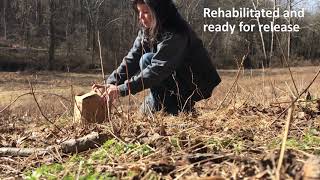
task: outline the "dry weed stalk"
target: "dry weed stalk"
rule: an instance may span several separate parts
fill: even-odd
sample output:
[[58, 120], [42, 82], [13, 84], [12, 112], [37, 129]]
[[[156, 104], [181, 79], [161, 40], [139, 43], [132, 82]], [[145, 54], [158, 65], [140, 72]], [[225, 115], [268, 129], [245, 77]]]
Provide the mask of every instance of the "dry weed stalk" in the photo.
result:
[[[289, 59], [288, 60], [285, 55], [279, 39], [276, 33], [277, 40], [282, 54], [282, 55], [288, 69], [290, 74], [291, 79], [297, 94], [298, 96], [299, 92], [297, 86], [292, 73], [289, 63], [288, 64]], [[288, 58], [289, 58], [289, 55], [291, 54], [288, 54]]]
[[275, 81], [272, 82], [271, 80], [270, 84], [272, 88], [272, 94], [275, 102], [276, 101], [278, 103], [279, 103], [277, 94], [275, 86]]
[[29, 84], [31, 92], [30, 92], [33, 97], [36, 104], [41, 114], [47, 122], [51, 123], [56, 128], [61, 132], [64, 133], [64, 131], [62, 131], [62, 129], [55, 124], [55, 123], [48, 119], [48, 117], [46, 117], [41, 108], [38, 102], [34, 93], [34, 90], [31, 82], [29, 80]]
[[127, 145], [126, 141], [117, 134], [116, 134], [113, 132], [109, 130], [108, 126], [103, 125], [99, 125], [99, 127], [104, 128], [108, 131], [109, 134], [110, 132], [110, 136], [111, 135], [120, 142], [125, 145]]
[[[102, 52], [100, 38], [100, 34], [98, 30], [97, 34], [97, 38], [99, 50], [99, 57], [100, 61], [101, 69], [103, 84], [105, 84], [105, 77], [103, 61], [102, 56]], [[111, 114], [110, 110], [111, 106], [109, 100], [107, 101], [107, 105], [108, 106], [104, 107], [106, 112], [107, 112], [108, 119], [111, 126], [113, 133], [114, 131], [114, 126], [111, 119]], [[104, 92], [108, 91], [107, 90], [106, 86], [103, 87], [105, 87]], [[105, 114], [105, 118], [106, 120], [106, 116]]]
[[299, 94], [298, 95], [285, 110], [281, 112], [279, 116], [272, 122], [269, 124], [271, 125], [277, 121], [282, 115], [290, 109], [290, 107], [294, 105], [304, 93], [306, 93], [313, 84], [318, 77], [320, 73], [320, 66], [318, 71], [319, 72], [317, 72], [312, 80], [306, 88]]
[[234, 81], [232, 85], [229, 89], [224, 98], [216, 110], [216, 113], [219, 109], [220, 111], [220, 109], [224, 103], [231, 92], [233, 88], [234, 88], [238, 81], [242, 67], [243, 67], [243, 64], [245, 60], [248, 56], [250, 52], [250, 47], [248, 43], [248, 47], [247, 52], [242, 58], [242, 62], [241, 60], [240, 67], [238, 69], [237, 74]]
[[128, 92], [129, 90], [128, 100], [128, 109], [127, 114], [128, 112], [127, 117], [127, 122], [129, 122], [130, 118], [130, 109], [131, 95], [130, 81], [129, 76], [128, 66], [127, 61], [125, 61], [126, 73], [128, 84], [127, 82], [128, 86]]
[[0, 111], [0, 113], [3, 113], [5, 111], [10, 107], [19, 99], [24, 96], [29, 95], [31, 95], [30, 91], [29, 93], [22, 94], [18, 96], [11, 102], [5, 107]]
[[280, 154], [276, 171], [276, 180], [280, 180], [281, 169], [283, 161], [286, 148], [286, 144], [288, 136], [291, 123], [293, 118], [294, 104], [293, 102], [290, 107], [289, 107], [287, 119], [284, 132], [281, 148]]
[[[204, 163], [216, 160], [224, 160], [224, 161], [228, 159], [236, 159], [236, 156], [232, 153], [227, 153], [229, 154], [222, 155], [212, 154], [208, 154], [208, 158], [203, 160], [198, 161], [184, 166], [179, 169], [176, 169], [169, 173], [169, 175], [177, 172], [182, 172], [180, 171], [186, 170], [190, 168], [193, 168], [195, 165]], [[182, 175], [187, 172], [184, 171], [182, 174]]]
[[102, 52], [101, 48], [100, 35], [99, 30], [97, 33], [97, 38], [99, 50], [99, 56], [101, 68], [101, 70], [103, 82], [105, 82], [105, 78], [104, 67], [102, 57]]
[[[18, 100], [23, 97], [27, 95], [32, 95], [32, 93], [30, 92], [26, 93], [25, 93], [18, 96], [6, 106], [1, 110], [0, 109], [0, 114], [7, 110], [9, 108]], [[39, 94], [50, 95], [58, 97], [64, 99], [66, 101], [70, 102], [70, 100], [60, 95], [52, 93], [48, 93], [36, 92], [32, 92], [35, 94]]]
[[265, 104], [267, 97], [266, 99], [265, 88], [265, 75], [266, 73], [264, 65], [262, 66], [263, 70], [262, 77], [263, 85], [262, 89], [263, 97], [263, 105], [265, 105]]
[[[315, 103], [320, 100], [319, 97], [318, 99], [308, 100], [304, 100], [298, 99], [297, 102], [299, 103], [303, 103], [308, 102]], [[292, 101], [286, 101], [282, 102], [279, 102], [271, 103], [271, 105], [275, 105], [286, 104], [292, 103]]]

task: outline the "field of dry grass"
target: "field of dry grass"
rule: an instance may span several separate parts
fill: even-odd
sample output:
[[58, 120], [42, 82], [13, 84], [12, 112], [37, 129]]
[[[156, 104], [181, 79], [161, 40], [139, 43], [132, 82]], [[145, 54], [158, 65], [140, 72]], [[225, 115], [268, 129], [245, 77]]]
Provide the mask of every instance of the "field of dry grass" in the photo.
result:
[[[131, 97], [129, 107], [127, 98], [120, 99], [111, 119], [114, 128], [107, 122], [84, 127], [73, 123], [72, 119], [73, 105], [72, 95], [82, 92], [89, 91], [92, 83], [102, 81], [98, 74], [80, 74], [47, 72], [29, 73], [8, 73], [0, 72], [0, 147], [39, 148], [58, 144], [66, 140], [81, 137], [92, 132], [109, 133], [110, 137], [101, 147], [76, 154], [65, 154], [57, 150], [48, 154], [40, 156], [36, 154], [26, 157], [0, 157], [0, 177], [22, 177], [32, 179], [42, 178], [47, 179], [99, 179], [180, 179], [192, 179], [209, 177], [213, 179], [226, 178], [239, 179], [246, 178], [271, 179], [276, 173], [282, 139], [285, 127], [287, 112], [285, 111], [290, 104], [290, 98], [304, 91], [318, 71], [317, 67], [292, 68], [294, 84], [288, 69], [248, 70], [240, 72], [238, 81], [234, 83], [238, 71], [219, 71], [223, 81], [215, 90], [212, 97], [196, 104], [199, 113], [198, 117], [182, 114], [178, 117], [166, 116], [160, 113], [156, 114], [152, 117], [145, 117], [138, 113], [139, 106], [146, 91]], [[286, 142], [287, 148], [280, 171], [282, 179], [298, 179], [303, 176], [302, 168], [306, 160], [313, 155], [320, 156], [320, 78], [317, 78], [308, 91], [309, 97], [303, 94], [295, 104], [288, 138]], [[36, 104], [33, 96], [29, 94], [31, 83], [40, 106]], [[22, 94], [9, 108], [3, 109]], [[54, 125], [47, 121], [52, 121]], [[40, 107], [43, 114], [39, 111]]]

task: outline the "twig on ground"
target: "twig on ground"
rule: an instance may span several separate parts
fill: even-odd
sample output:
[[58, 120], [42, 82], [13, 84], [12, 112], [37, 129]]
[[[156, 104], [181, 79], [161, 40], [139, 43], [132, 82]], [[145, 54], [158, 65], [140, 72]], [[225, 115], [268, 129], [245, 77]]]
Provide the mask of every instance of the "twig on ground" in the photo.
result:
[[82, 168], [83, 162], [85, 161], [80, 161], [79, 166], [78, 172], [77, 173], [76, 180], [79, 180], [80, 175]]
[[290, 147], [286, 148], [294, 151], [297, 151], [299, 153], [303, 154], [303, 155], [308, 157], [309, 158], [313, 156], [313, 155], [304, 151], [298, 149], [298, 148], [297, 148]]
[[178, 176], [173, 180], [177, 180], [181, 178], [182, 178], [183, 174], [184, 175], [193, 168], [193, 165], [188, 166], [185, 170], [186, 171], [184, 171]]
[[0, 111], [0, 113], [4, 112], [6, 110], [12, 105], [20, 98], [27, 95], [31, 95], [30, 91], [29, 93], [27, 93], [20, 95], [13, 100], [13, 101]]
[[[301, 101], [301, 103], [305, 102], [309, 102], [313, 103], [319, 101], [320, 99], [307, 100], [303, 100], [299, 99], [296, 101], [300, 103]], [[282, 101], [284, 102], [279, 102], [271, 103], [271, 105], [276, 105], [285, 104], [292, 103], [292, 101]]]
[[126, 140], [124, 140], [120, 137], [115, 134], [111, 131], [109, 130], [108, 126], [103, 125], [99, 125], [100, 127], [105, 128], [106, 128], [107, 131], [115, 138], [125, 145], [126, 145], [128, 144], [124, 141]]
[[10, 167], [12, 166], [0, 164], [0, 169], [1, 167], [2, 171], [5, 169], [9, 170], [10, 171], [15, 173], [19, 172], [16, 168]]
[[[18, 100], [23, 97], [27, 95], [32, 95], [32, 93], [30, 92], [26, 93], [25, 93], [18, 96], [12, 101], [4, 108], [0, 111], [0, 115], [2, 113], [9, 108]], [[66, 98], [60, 95], [52, 93], [35, 92], [34, 93], [34, 94], [39, 94], [50, 95], [54, 96], [59, 97], [69, 102], [71, 101]]]

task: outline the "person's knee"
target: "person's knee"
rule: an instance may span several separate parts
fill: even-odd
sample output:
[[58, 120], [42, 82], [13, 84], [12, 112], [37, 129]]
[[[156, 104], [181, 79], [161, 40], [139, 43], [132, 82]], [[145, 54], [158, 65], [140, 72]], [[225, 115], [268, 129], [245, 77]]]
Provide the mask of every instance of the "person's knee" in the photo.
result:
[[139, 65], [140, 65], [140, 69], [144, 69], [149, 65], [151, 64], [151, 61], [154, 55], [154, 53], [147, 53], [143, 55], [140, 60]]

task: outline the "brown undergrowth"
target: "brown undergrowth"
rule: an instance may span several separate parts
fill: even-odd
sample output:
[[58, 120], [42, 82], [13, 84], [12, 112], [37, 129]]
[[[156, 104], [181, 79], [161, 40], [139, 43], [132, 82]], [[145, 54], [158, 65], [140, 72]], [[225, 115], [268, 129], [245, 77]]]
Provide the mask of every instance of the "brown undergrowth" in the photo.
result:
[[[35, 148], [40, 148], [58, 144], [67, 140], [81, 137], [93, 132], [110, 134], [110, 138], [100, 147], [76, 154], [64, 154], [57, 150], [48, 154], [39, 156], [35, 154], [28, 157], [0, 157], [0, 170], [1, 178], [10, 177], [36, 179], [40, 178], [47, 179], [90, 179], [192, 179], [209, 177], [218, 179], [222, 178], [240, 179], [245, 178], [270, 179], [275, 176], [287, 113], [279, 117], [289, 105], [290, 96], [296, 95], [290, 77], [285, 69], [277, 69], [264, 72], [260, 70], [242, 72], [236, 85], [220, 109], [216, 111], [232, 82], [236, 72], [228, 71], [220, 72], [223, 82], [214, 92], [213, 96], [208, 100], [197, 103], [198, 116], [194, 116], [186, 114], [182, 114], [177, 117], [169, 116], [159, 113], [147, 118], [138, 113], [145, 92], [132, 96], [129, 107], [127, 98], [121, 99], [111, 117], [114, 128], [107, 122], [83, 127], [72, 122], [72, 95], [82, 91], [89, 91], [92, 83], [98, 79], [98, 75], [74, 74], [65, 74], [41, 72], [36, 74], [12, 73], [0, 73], [2, 78], [0, 89], [0, 112], [18, 96], [30, 92], [28, 81], [33, 83], [35, 95], [46, 117], [54, 123], [57, 127], [47, 122], [40, 112], [31, 95], [26, 95], [20, 98], [0, 114], [0, 147]], [[317, 79], [308, 92], [310, 97], [303, 96], [296, 102], [287, 142], [287, 148], [283, 161], [281, 171], [281, 178], [285, 179], [289, 178], [300, 179], [303, 175], [303, 166], [306, 160], [313, 155], [320, 155], [320, 125], [319, 80]], [[299, 93], [307, 86], [317, 69], [309, 66], [308, 68], [297, 68], [293, 70]], [[56, 127], [62, 128], [60, 132]]]

